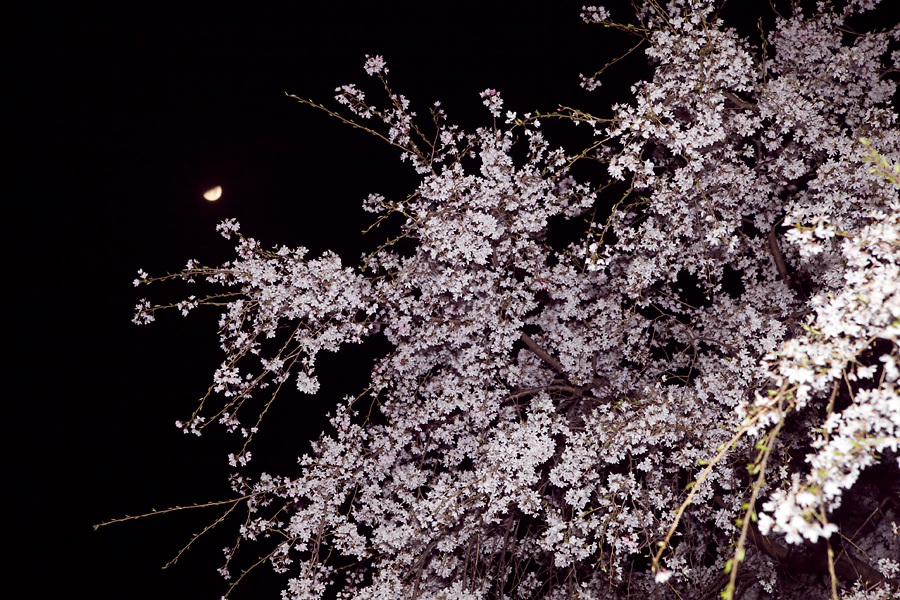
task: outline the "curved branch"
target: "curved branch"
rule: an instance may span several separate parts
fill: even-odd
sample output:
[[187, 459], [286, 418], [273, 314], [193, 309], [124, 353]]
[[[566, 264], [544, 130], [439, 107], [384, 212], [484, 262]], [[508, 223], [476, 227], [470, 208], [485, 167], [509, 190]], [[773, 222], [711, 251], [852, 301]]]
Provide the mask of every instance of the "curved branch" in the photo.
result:
[[560, 374], [564, 374], [563, 365], [542, 348], [529, 336], [523, 332], [520, 338], [530, 350], [550, 366], [554, 370]]
[[574, 396], [580, 395], [585, 391], [581, 388], [565, 385], [547, 385], [524, 389], [506, 396], [503, 400], [503, 402], [514, 400], [536, 394], [543, 391], [551, 392], [556, 391], [566, 392], [571, 394]]
[[768, 233], [768, 239], [769, 247], [774, 259], [776, 267], [781, 278], [789, 287], [792, 287], [792, 281], [789, 275], [784, 259], [777, 242], [776, 229], [778, 224], [777, 219]]
[[[817, 573], [827, 570], [827, 559], [822, 556], [812, 556], [795, 552], [777, 543], [762, 535], [754, 525], [748, 529], [748, 536], [755, 545], [790, 571], [812, 573]], [[843, 547], [837, 554], [834, 565], [835, 572], [842, 580], [852, 582], [861, 580], [868, 585], [879, 585], [886, 582], [895, 590], [900, 589], [897, 581], [888, 579], [877, 570], [865, 562], [849, 554]]]

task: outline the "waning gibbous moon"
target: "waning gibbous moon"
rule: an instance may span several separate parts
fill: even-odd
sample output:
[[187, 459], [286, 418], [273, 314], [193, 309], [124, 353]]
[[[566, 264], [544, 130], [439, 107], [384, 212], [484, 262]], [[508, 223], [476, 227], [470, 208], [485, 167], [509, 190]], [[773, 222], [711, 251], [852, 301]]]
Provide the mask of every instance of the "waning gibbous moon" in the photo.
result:
[[203, 193], [204, 198], [209, 201], [214, 201], [218, 200], [221, 196], [223, 191], [221, 186], [216, 186]]

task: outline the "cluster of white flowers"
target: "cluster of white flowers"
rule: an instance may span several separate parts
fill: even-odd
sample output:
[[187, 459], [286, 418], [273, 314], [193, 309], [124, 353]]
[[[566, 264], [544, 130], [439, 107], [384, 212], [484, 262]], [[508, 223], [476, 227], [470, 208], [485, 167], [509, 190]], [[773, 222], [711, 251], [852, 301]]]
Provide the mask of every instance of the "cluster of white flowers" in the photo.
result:
[[[814, 14], [780, 18], [764, 52], [715, 19], [712, 0], [640, 3], [637, 25], [617, 25], [603, 7], [584, 7], [584, 19], [644, 37], [656, 68], [653, 78], [633, 85], [634, 102], [615, 106], [610, 120], [571, 110], [497, 122], [504, 103], [492, 88], [480, 94], [495, 124], [468, 134], [451, 125], [437, 103], [431, 110], [435, 132], [422, 133], [406, 98], [389, 90], [383, 57], [367, 57], [365, 71], [385, 83], [391, 107], [375, 108], [356, 85], [338, 87], [337, 101], [351, 112], [350, 118], [305, 101], [387, 140], [422, 176], [417, 190], [401, 202], [370, 194], [364, 209], [399, 223], [404, 250], [389, 241], [352, 271], [331, 251], [310, 260], [305, 248], [267, 250], [228, 220], [219, 231], [237, 238], [237, 259], [212, 269], [191, 261], [183, 273], [154, 279], [141, 272], [137, 284], [172, 278], [204, 280], [226, 290], [170, 306], [185, 313], [199, 305], [224, 305], [219, 339], [226, 355], [209, 392], [183, 429], [199, 435], [207, 413], [246, 440], [229, 461], [237, 470], [251, 458], [247, 446], [272, 398], [254, 410], [253, 392], [295, 378], [300, 392], [317, 394], [316, 355], [381, 333], [392, 349], [376, 361], [366, 392], [337, 404], [325, 431], [291, 476], [233, 477], [232, 484], [249, 511], [240, 536], [261, 543], [274, 531], [281, 536], [269, 559], [276, 571], [292, 574], [284, 599], [321, 599], [329, 588], [345, 599], [585, 599], [708, 597], [723, 587], [722, 572], [741, 568], [746, 597], [805, 597], [830, 590], [829, 571], [849, 588], [856, 573], [871, 584], [895, 585], [900, 538], [889, 525], [900, 517], [894, 489], [863, 480], [874, 468], [900, 481], [900, 352], [900, 206], [891, 163], [900, 159], [900, 131], [883, 62], [900, 30], [847, 36], [846, 19], [876, 2], [852, 2], [840, 12], [823, 3]], [[568, 168], [586, 155], [551, 147], [538, 117], [584, 122], [606, 141], [595, 159], [607, 164], [610, 178], [631, 184], [603, 222], [588, 223], [580, 240], [563, 249], [547, 241], [554, 218], [586, 215], [605, 200], [598, 187], [575, 181]], [[848, 541], [831, 564], [818, 560], [816, 541], [840, 531]], [[803, 544], [812, 567], [803, 572], [784, 544]], [[140, 302], [135, 322], [149, 322], [161, 307]], [[524, 161], [512, 158], [517, 138], [528, 143]], [[870, 169], [871, 147], [885, 152]], [[254, 427], [240, 426], [250, 412]]]
[[480, 96], [483, 100], [484, 105], [489, 108], [492, 115], [496, 118], [500, 116], [503, 103], [502, 99], [497, 91], [493, 89], [487, 89], [481, 93]]
[[381, 55], [371, 56], [366, 54], [365, 70], [368, 75], [373, 76], [371, 75], [387, 74], [389, 71], [385, 65], [384, 59]]
[[[821, 292], [809, 301], [815, 313], [804, 335], [787, 341], [778, 352], [767, 356], [774, 379], [779, 386], [790, 386], [798, 409], [846, 383], [850, 387], [851, 403], [838, 413], [829, 405], [826, 418], [811, 445], [815, 452], [806, 457], [811, 469], [803, 484], [795, 475], [788, 490], [775, 492], [760, 516], [760, 531], [765, 534], [772, 530], [785, 533], [789, 542], [799, 542], [803, 536], [813, 542], [821, 535], [827, 536], [839, 529], [822, 516], [839, 508], [844, 492], [852, 487], [864, 469], [876, 463], [887, 449], [900, 465], [900, 395], [897, 390], [900, 331], [900, 203], [895, 198], [884, 209], [869, 213], [873, 223], [843, 241], [842, 250], [845, 260], [844, 285], [836, 292]], [[813, 238], [795, 236], [799, 244], [817, 245]], [[771, 398], [757, 400], [757, 406], [771, 406]]]

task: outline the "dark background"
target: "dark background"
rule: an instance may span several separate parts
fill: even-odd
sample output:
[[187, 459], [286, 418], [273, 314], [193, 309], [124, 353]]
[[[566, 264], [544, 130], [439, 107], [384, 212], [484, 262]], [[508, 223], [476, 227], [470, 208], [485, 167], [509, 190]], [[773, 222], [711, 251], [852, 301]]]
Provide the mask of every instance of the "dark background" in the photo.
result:
[[[132, 287], [138, 267], [154, 275], [179, 270], [190, 257], [214, 265], [232, 257], [232, 245], [213, 230], [221, 218], [236, 217], [245, 233], [268, 244], [306, 245], [314, 256], [331, 247], [349, 264], [378, 245], [379, 237], [358, 235], [370, 222], [360, 203], [371, 192], [397, 197], [415, 190], [416, 174], [386, 143], [286, 97], [285, 91], [333, 106], [334, 87], [354, 81], [374, 103], [385, 104], [379, 83], [363, 73], [364, 54], [383, 54], [394, 90], [407, 96], [421, 116], [439, 99], [452, 121], [470, 129], [491, 123], [477, 93], [489, 87], [500, 90], [510, 111], [553, 110], [559, 102], [601, 112], [609, 109], [612, 83], [591, 95], [579, 88], [578, 72], [589, 74], [627, 47], [629, 37], [580, 22], [580, 2], [506, 3], [337, 2], [231, 12], [123, 4], [117, 8], [51, 8], [19, 18], [8, 60], [13, 72], [7, 128], [12, 155], [6, 225], [8, 367], [5, 494], [17, 508], [5, 511], [13, 526], [13, 597], [45, 598], [75, 594], [87, 598], [219, 598], [228, 588], [215, 569], [223, 563], [221, 547], [232, 544], [237, 521], [199, 540], [171, 569], [161, 569], [190, 538], [222, 513], [216, 509], [197, 510], [91, 529], [108, 519], [229, 497], [227, 456], [240, 441], [213, 431], [201, 438], [183, 435], [173, 423], [190, 415], [220, 360], [214, 311], [164, 315], [152, 326], [132, 325], [133, 307], [141, 296], [156, 302], [182, 299], [189, 292], [179, 284]], [[346, 354], [321, 356], [322, 393], [314, 398], [286, 390], [265, 421], [248, 471], [288, 474], [325, 423], [324, 415], [343, 394], [361, 390], [371, 356], [356, 347]], [[265, 565], [232, 594], [236, 598], [277, 598], [282, 580]], [[217, 203], [203, 200], [202, 191], [222, 184], [224, 195]], [[257, 548], [249, 544], [244, 560], [255, 559]], [[627, 86], [620, 86], [617, 99], [627, 99]]]
[[[218, 8], [162, 8], [157, 4], [35, 9], [10, 20], [7, 132], [6, 281], [4, 287], [7, 351], [5, 496], [15, 506], [5, 511], [12, 564], [12, 597], [157, 598], [219, 598], [228, 587], [214, 570], [223, 563], [221, 547], [232, 544], [235, 521], [199, 541], [172, 569], [160, 570], [192, 536], [221, 514], [214, 509], [181, 512], [91, 530], [94, 524], [125, 515], [229, 497], [227, 456], [240, 442], [214, 432], [197, 439], [175, 430], [174, 421], [189, 416], [220, 360], [214, 312], [162, 316], [153, 326], [132, 326], [133, 307], [141, 296], [156, 302], [182, 299], [188, 292], [177, 284], [133, 288], [138, 267], [156, 275], [180, 269], [189, 257], [213, 265], [230, 258], [232, 246], [213, 230], [219, 220], [236, 216], [245, 233], [267, 244], [306, 245], [314, 256], [331, 247], [350, 265], [380, 240], [358, 235], [371, 219], [359, 206], [369, 192], [398, 197], [413, 191], [417, 178], [395, 148], [284, 96], [285, 91], [333, 106], [334, 87], [358, 82], [373, 102], [383, 104], [378, 84], [361, 69], [365, 54], [384, 54], [394, 90], [407, 96], [421, 116], [439, 99], [452, 121], [470, 129], [491, 122], [477, 94], [489, 86], [501, 92], [510, 111], [552, 110], [561, 103], [607, 116], [611, 103], [628, 99], [628, 84], [650, 72], [641, 52], [609, 71], [601, 89], [589, 94], [579, 87], [578, 73], [590, 74], [635, 43], [626, 35], [580, 22], [580, 0], [543, 3], [378, 2], [312, 3], [226, 12]], [[371, 358], [363, 348], [321, 357], [322, 393], [314, 398], [286, 391], [265, 422], [248, 472], [263, 470], [286, 475], [325, 423], [324, 415], [343, 394], [361, 390]], [[283, 580], [264, 566], [232, 595], [236, 598], [275, 598]], [[225, 187], [219, 202], [205, 202], [201, 192], [215, 184]], [[730, 13], [751, 34], [756, 21], [731, 6]], [[631, 8], [616, 8], [607, 3], [624, 21]], [[559, 128], [560, 141], [579, 139]], [[765, 15], [766, 2], [753, 9]]]

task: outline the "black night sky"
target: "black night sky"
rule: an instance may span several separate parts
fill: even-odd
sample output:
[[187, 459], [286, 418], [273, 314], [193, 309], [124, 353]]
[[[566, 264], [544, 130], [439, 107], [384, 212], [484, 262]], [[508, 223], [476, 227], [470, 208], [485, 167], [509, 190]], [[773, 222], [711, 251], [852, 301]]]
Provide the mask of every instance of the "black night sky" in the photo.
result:
[[[72, 7], [22, 19], [11, 56], [17, 113], [9, 116], [15, 155], [7, 227], [13, 234], [8, 263], [15, 278], [5, 290], [12, 334], [9, 389], [7, 494], [18, 508], [6, 512], [19, 539], [13, 558], [15, 596], [39, 598], [74, 594], [86, 598], [219, 598], [228, 588], [216, 572], [237, 525], [236, 521], [200, 540], [171, 569], [160, 568], [221, 512], [205, 509], [93, 529], [91, 525], [120, 516], [229, 497], [227, 455], [238, 441], [213, 432], [201, 438], [180, 434], [173, 421], [189, 416], [219, 361], [215, 312], [197, 312], [187, 319], [169, 313], [147, 328], [130, 323], [135, 302], [144, 295], [155, 301], [179, 299], [186, 289], [175, 284], [136, 289], [131, 284], [139, 267], [158, 275], [181, 268], [189, 257], [214, 265], [230, 258], [233, 246], [214, 232], [215, 223], [226, 217], [237, 217], [246, 233], [268, 244], [306, 245], [314, 256], [331, 247], [350, 265], [379, 242], [358, 234], [371, 222], [360, 203], [371, 192], [398, 197], [415, 189], [415, 173], [385, 143], [285, 97], [284, 91], [335, 106], [333, 88], [354, 81], [381, 103], [380, 88], [362, 69], [365, 54], [384, 54], [394, 90], [407, 96], [421, 116], [439, 99], [453, 121], [471, 129], [491, 122], [477, 94], [489, 86], [500, 91], [511, 111], [552, 110], [560, 103], [606, 111], [613, 86], [591, 95], [578, 87], [578, 72], [591, 73], [628, 46], [629, 37], [580, 22], [580, 2], [552, 2], [541, 6], [481, 3], [355, 2], [229, 12], [121, 6], [114, 11]], [[323, 393], [315, 398], [285, 392], [262, 428], [250, 467], [287, 474], [322, 426], [331, 401], [362, 388], [370, 358], [364, 349], [321, 357]], [[265, 566], [232, 594], [236, 598], [276, 598], [281, 580]], [[225, 195], [215, 203], [204, 201], [202, 191], [221, 184]], [[618, 75], [628, 82], [635, 74], [624, 68]]]
[[[358, 82], [373, 101], [382, 102], [377, 83], [363, 72], [364, 54], [384, 54], [394, 90], [407, 96], [421, 116], [439, 99], [453, 121], [469, 129], [491, 123], [477, 93], [489, 87], [500, 90], [508, 109], [523, 112], [565, 104], [601, 114], [628, 97], [628, 84], [649, 72], [642, 53], [610, 70], [602, 89], [590, 94], [579, 88], [578, 73], [591, 73], [635, 43], [626, 35], [580, 22], [581, 0], [544, 3], [374, 2], [291, 3], [292, 8], [216, 9], [162, 8], [155, 3], [38, 9], [7, 23], [14, 31], [6, 61], [12, 70], [6, 140], [13, 157], [7, 177], [7, 323], [7, 440], [4, 496], [14, 504], [4, 515], [12, 524], [12, 597], [151, 598], [219, 598], [228, 588], [215, 569], [222, 564], [221, 548], [233, 540], [235, 521], [202, 539], [170, 569], [161, 569], [191, 537], [221, 514], [210, 508], [93, 529], [92, 525], [118, 516], [229, 497], [226, 457], [238, 441], [213, 432], [202, 438], [182, 435], [173, 424], [191, 413], [220, 359], [213, 311], [199, 312], [186, 319], [171, 313], [147, 328], [131, 324], [134, 304], [145, 295], [155, 302], [182, 298], [186, 290], [176, 284], [136, 289], [131, 284], [139, 267], [155, 275], [180, 269], [190, 257], [214, 265], [230, 258], [232, 246], [213, 229], [225, 217], [237, 217], [245, 233], [268, 244], [306, 245], [314, 256], [331, 247], [350, 265], [380, 240], [358, 235], [371, 222], [360, 203], [371, 192], [397, 197], [413, 191], [417, 178], [395, 148], [286, 97], [285, 91], [334, 106], [334, 87]], [[322, 426], [331, 402], [362, 387], [371, 357], [355, 348], [349, 354], [322, 356], [323, 392], [315, 398], [286, 392], [263, 426], [250, 469], [287, 474]], [[236, 598], [277, 598], [281, 579], [264, 566], [232, 595]], [[223, 185], [224, 197], [211, 204], [200, 195], [212, 185]]]

